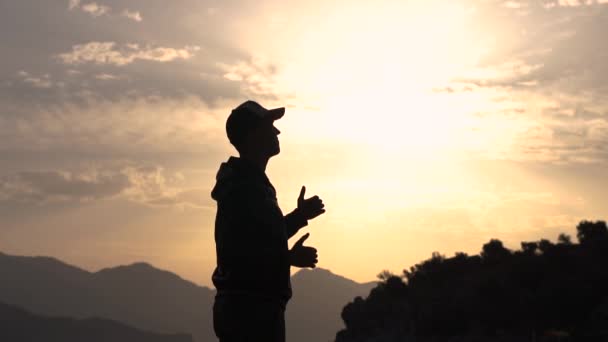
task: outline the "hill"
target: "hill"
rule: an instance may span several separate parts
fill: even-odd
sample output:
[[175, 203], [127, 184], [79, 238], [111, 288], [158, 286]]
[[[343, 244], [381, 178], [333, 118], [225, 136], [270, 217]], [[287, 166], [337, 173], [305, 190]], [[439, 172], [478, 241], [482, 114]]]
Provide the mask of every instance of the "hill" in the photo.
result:
[[78, 320], [64, 317], [49, 317], [32, 314], [16, 307], [0, 303], [0, 341], [21, 342], [34, 342], [38, 341], [51, 342], [80, 342], [84, 341], [91, 342], [193, 342], [192, 337], [184, 334], [163, 335], [142, 331], [114, 321], [96, 318], [91, 318]]
[[[212, 326], [212, 305], [216, 291], [195, 284], [167, 271], [158, 269], [147, 263], [140, 263], [103, 269], [97, 272], [90, 272], [49, 257], [12, 256], [0, 253], [0, 273], [3, 277], [0, 287], [0, 301], [20, 307], [37, 314], [78, 318], [99, 317], [119, 321], [140, 329], [161, 333], [189, 333], [199, 342], [216, 340]], [[344, 327], [339, 317], [340, 309], [353, 298], [367, 294], [374, 284], [360, 284], [322, 269], [302, 270], [293, 276], [294, 297], [288, 306], [286, 317], [288, 333], [292, 342], [324, 341], [333, 340], [337, 331]]]
[[313, 270], [303, 269], [292, 276], [292, 284], [294, 295], [288, 306], [286, 315], [287, 333], [287, 340], [293, 342], [304, 342], [317, 341], [322, 342], [333, 341], [338, 330], [343, 329], [344, 325], [340, 317], [340, 313], [343, 306], [357, 296], [366, 296], [377, 283], [373, 282], [360, 284], [344, 277], [336, 275], [325, 269], [317, 268]]

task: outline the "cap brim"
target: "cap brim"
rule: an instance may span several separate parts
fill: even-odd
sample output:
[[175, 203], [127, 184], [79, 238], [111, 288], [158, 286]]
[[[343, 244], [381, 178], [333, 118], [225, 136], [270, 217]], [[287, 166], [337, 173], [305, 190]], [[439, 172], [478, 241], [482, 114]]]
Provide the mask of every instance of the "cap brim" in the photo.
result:
[[267, 111], [267, 117], [273, 120], [277, 120], [283, 117], [285, 112], [285, 107], [281, 107], [279, 108], [271, 109]]

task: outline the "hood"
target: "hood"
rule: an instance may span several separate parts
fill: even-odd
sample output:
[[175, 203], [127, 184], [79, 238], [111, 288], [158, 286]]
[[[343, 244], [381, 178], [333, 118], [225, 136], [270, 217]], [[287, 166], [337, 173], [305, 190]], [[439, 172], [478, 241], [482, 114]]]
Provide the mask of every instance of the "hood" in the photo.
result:
[[228, 161], [221, 164], [219, 169], [216, 175], [216, 183], [211, 193], [212, 198], [217, 201], [225, 197], [229, 192], [232, 187], [237, 179], [238, 159], [231, 157]]
[[221, 164], [216, 176], [216, 184], [211, 192], [211, 196], [214, 200], [218, 201], [224, 198], [239, 184], [251, 182], [256, 183], [261, 182], [270, 185], [270, 182], [264, 172], [247, 160], [236, 157], [231, 157], [226, 161]]

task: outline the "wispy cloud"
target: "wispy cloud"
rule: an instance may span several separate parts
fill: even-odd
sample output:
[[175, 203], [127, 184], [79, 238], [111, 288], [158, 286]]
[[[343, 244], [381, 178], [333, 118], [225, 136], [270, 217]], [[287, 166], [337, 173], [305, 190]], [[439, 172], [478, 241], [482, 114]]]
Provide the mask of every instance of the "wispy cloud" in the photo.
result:
[[548, 9], [556, 7], [569, 7], [590, 6], [600, 4], [607, 4], [608, 0], [552, 0], [554, 1], [545, 2], [543, 6]]
[[106, 199], [121, 196], [131, 201], [153, 206], [164, 206], [187, 207], [203, 209], [211, 206], [208, 197], [209, 189], [191, 188], [182, 186], [183, 176], [179, 173], [168, 174], [162, 167], [155, 165], [147, 166], [130, 165], [119, 169], [97, 168], [91, 168], [79, 171], [53, 170], [35, 171], [23, 171], [0, 177], [0, 201], [41, 204], [68, 201], [83, 202]]
[[[109, 15], [112, 13], [112, 9], [110, 6], [95, 2], [91, 2], [83, 4], [82, 5], [81, 0], [69, 0], [68, 8], [70, 11], [75, 9], [79, 9], [84, 12], [94, 17], [99, 17], [105, 15]], [[131, 10], [127, 8], [120, 12], [120, 16], [130, 19], [137, 22], [141, 22], [143, 18], [140, 12]]]
[[39, 77], [34, 76], [25, 71], [19, 71], [18, 74], [22, 79], [23, 82], [37, 88], [50, 88], [54, 85], [51, 79], [49, 74], [45, 74]]
[[202, 209], [211, 207], [211, 201], [208, 199], [209, 189], [193, 188], [185, 188], [178, 186], [183, 176], [179, 173], [171, 175], [167, 175], [163, 168], [158, 166], [145, 166], [143, 167], [131, 167], [124, 170], [123, 172], [128, 175], [131, 182], [131, 186], [125, 193], [130, 199], [144, 204], [156, 206], [173, 206], [182, 207], [187, 206]]
[[503, 4], [504, 7], [515, 9], [518, 9], [527, 7], [527, 4], [522, 2], [514, 1], [505, 1]]
[[105, 5], [99, 4], [95, 2], [90, 3], [84, 4], [80, 7], [82, 11], [87, 13], [94, 17], [98, 17], [109, 13], [111, 9], [110, 7]]
[[141, 22], [143, 19], [139, 11], [130, 11], [129, 9], [125, 9], [122, 13], [122, 16], [126, 17], [137, 22]]
[[115, 80], [119, 78], [119, 77], [116, 76], [111, 74], [104, 73], [95, 75], [95, 76], [96, 79], [106, 81], [111, 80]]
[[146, 60], [160, 62], [169, 62], [178, 59], [190, 59], [200, 50], [200, 46], [187, 46], [183, 48], [179, 48], [140, 46], [137, 44], [127, 44], [119, 48], [115, 42], [94, 42], [73, 46], [71, 52], [60, 54], [57, 56], [64, 64], [80, 64], [84, 63], [111, 64], [119, 66], [123, 66], [132, 63], [137, 60]]
[[129, 186], [129, 180], [127, 176], [123, 174], [94, 173], [90, 174], [77, 174], [61, 171], [24, 171], [8, 176], [4, 176], [0, 181], [0, 199], [11, 201], [28, 202], [34, 202], [41, 203], [51, 201], [73, 200], [82, 201], [111, 197], [120, 193]]
[[253, 58], [249, 60], [242, 60], [232, 64], [222, 63], [216, 64], [224, 72], [223, 77], [227, 80], [237, 82], [245, 93], [249, 96], [267, 98], [273, 98], [282, 91], [275, 80], [277, 71], [275, 66], [268, 62], [260, 59]]
[[80, 3], [80, 0], [69, 0], [68, 9], [71, 10], [72, 10], [79, 7]]

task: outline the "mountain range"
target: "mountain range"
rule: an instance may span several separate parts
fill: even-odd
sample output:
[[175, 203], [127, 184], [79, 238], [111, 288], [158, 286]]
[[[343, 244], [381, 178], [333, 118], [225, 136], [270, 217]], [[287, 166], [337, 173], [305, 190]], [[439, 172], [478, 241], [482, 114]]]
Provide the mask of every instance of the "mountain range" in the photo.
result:
[[92, 342], [193, 342], [192, 337], [186, 334], [158, 334], [142, 331], [112, 320], [95, 318], [77, 319], [62, 317], [51, 317], [35, 315], [13, 306], [0, 303], [0, 341], [23, 342], [43, 341], [48, 342], [79, 342], [83, 341]]
[[[15, 306], [39, 315], [70, 317], [76, 319], [95, 317], [117, 321], [142, 330], [164, 334], [183, 333], [193, 335], [195, 342], [216, 341], [212, 326], [212, 308], [215, 291], [184, 279], [170, 272], [158, 269], [147, 263], [140, 263], [103, 269], [97, 272], [90, 272], [49, 257], [11, 256], [0, 252], [0, 272], [3, 276], [0, 285], [0, 302]], [[286, 316], [288, 340], [295, 342], [323, 341], [334, 341], [336, 332], [344, 327], [340, 315], [342, 308], [356, 296], [366, 296], [377, 283], [373, 282], [361, 284], [334, 274], [327, 270], [318, 268], [313, 270], [303, 269], [293, 275], [292, 280], [294, 296], [288, 305]]]

